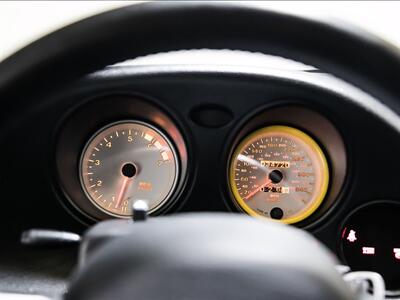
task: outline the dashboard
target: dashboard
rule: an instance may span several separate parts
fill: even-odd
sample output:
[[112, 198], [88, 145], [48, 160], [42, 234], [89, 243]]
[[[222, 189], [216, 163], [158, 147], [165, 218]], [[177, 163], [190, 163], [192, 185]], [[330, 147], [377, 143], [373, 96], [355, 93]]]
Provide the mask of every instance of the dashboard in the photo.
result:
[[9, 225], [0, 229], [10, 245], [16, 243], [22, 231], [31, 228], [50, 228], [81, 233], [99, 221], [112, 218], [131, 218], [131, 204], [137, 200], [145, 200], [151, 217], [189, 212], [227, 212], [286, 223], [309, 231], [334, 252], [346, 264], [357, 270], [373, 269], [384, 275], [390, 290], [400, 289], [400, 240], [393, 240], [399, 208], [400, 187], [396, 176], [399, 164], [400, 139], [396, 131], [384, 124], [377, 113], [386, 113], [380, 103], [356, 88], [313, 68], [302, 70], [281, 70], [240, 66], [192, 65], [123, 65], [111, 66], [62, 87], [50, 87], [37, 99], [28, 99], [34, 104], [2, 131], [2, 146], [7, 158], [2, 161], [3, 221]]

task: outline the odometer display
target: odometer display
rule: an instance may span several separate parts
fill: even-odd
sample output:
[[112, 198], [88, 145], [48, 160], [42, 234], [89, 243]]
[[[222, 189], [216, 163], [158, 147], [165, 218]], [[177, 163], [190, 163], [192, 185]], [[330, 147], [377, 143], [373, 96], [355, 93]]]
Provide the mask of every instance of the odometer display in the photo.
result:
[[295, 223], [303, 220], [313, 213], [319, 206], [325, 197], [328, 188], [329, 178], [328, 164], [321, 148], [309, 135], [297, 129], [286, 126], [270, 126], [258, 130], [248, 136], [238, 145], [231, 159], [229, 174], [230, 187], [236, 203], [239, 207], [250, 215], [271, 218], [287, 223]]

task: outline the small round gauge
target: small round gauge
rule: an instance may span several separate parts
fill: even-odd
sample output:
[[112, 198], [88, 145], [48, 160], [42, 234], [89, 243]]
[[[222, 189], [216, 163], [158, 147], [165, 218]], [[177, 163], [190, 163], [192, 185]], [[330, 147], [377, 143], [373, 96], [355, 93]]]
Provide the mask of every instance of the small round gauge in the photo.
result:
[[135, 121], [113, 123], [101, 129], [90, 139], [81, 156], [80, 171], [81, 184], [89, 200], [98, 208], [107, 214], [116, 217], [128, 218], [131, 214], [132, 202], [139, 199], [146, 201], [149, 207], [149, 213], [154, 212], [162, 207], [168, 200], [175, 189], [179, 172], [178, 159], [173, 145], [164, 134], [154, 127], [146, 123]]
[[240, 208], [250, 215], [264, 217], [291, 224], [302, 221], [312, 214], [321, 204], [326, 194], [329, 181], [329, 172], [327, 162], [322, 150], [312, 138], [300, 130], [286, 126], [270, 126], [258, 130], [246, 137], [238, 146], [231, 159], [229, 174], [230, 187], [236, 203]]

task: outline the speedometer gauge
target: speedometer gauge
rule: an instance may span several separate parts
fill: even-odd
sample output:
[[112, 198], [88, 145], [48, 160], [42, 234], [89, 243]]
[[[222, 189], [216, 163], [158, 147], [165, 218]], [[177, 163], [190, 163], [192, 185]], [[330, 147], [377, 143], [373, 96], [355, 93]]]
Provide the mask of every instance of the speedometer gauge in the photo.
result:
[[285, 223], [295, 223], [303, 220], [312, 214], [321, 204], [326, 194], [329, 181], [329, 174], [328, 165], [323, 152], [317, 143], [305, 133], [297, 129], [286, 126], [270, 126], [258, 130], [246, 137], [238, 146], [231, 159], [229, 174], [230, 187], [236, 204], [249, 215], [258, 216], [279, 220]]
[[132, 202], [139, 199], [146, 201], [149, 207], [149, 213], [156, 211], [168, 201], [176, 186], [179, 170], [177, 154], [172, 144], [164, 134], [154, 127], [146, 123], [135, 121], [113, 123], [98, 131], [89, 141], [81, 157], [80, 171], [81, 183], [87, 197], [97, 208], [109, 215], [117, 217], [130, 217]]

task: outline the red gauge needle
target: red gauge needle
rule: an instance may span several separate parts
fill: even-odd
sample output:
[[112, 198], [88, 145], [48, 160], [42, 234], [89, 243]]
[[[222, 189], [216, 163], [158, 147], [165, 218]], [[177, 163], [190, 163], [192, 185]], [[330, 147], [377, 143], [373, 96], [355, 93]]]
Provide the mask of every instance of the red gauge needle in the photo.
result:
[[115, 207], [116, 208], [118, 208], [120, 206], [123, 199], [129, 186], [129, 185], [133, 180], [133, 178], [125, 177], [122, 183], [122, 186], [120, 190], [118, 195], [117, 200]]
[[262, 185], [256, 189], [254, 190], [245, 197], [244, 196], [244, 200], [248, 200], [256, 194], [263, 188], [268, 186], [273, 183], [272, 182], [270, 179], [266, 179], [268, 180]]

